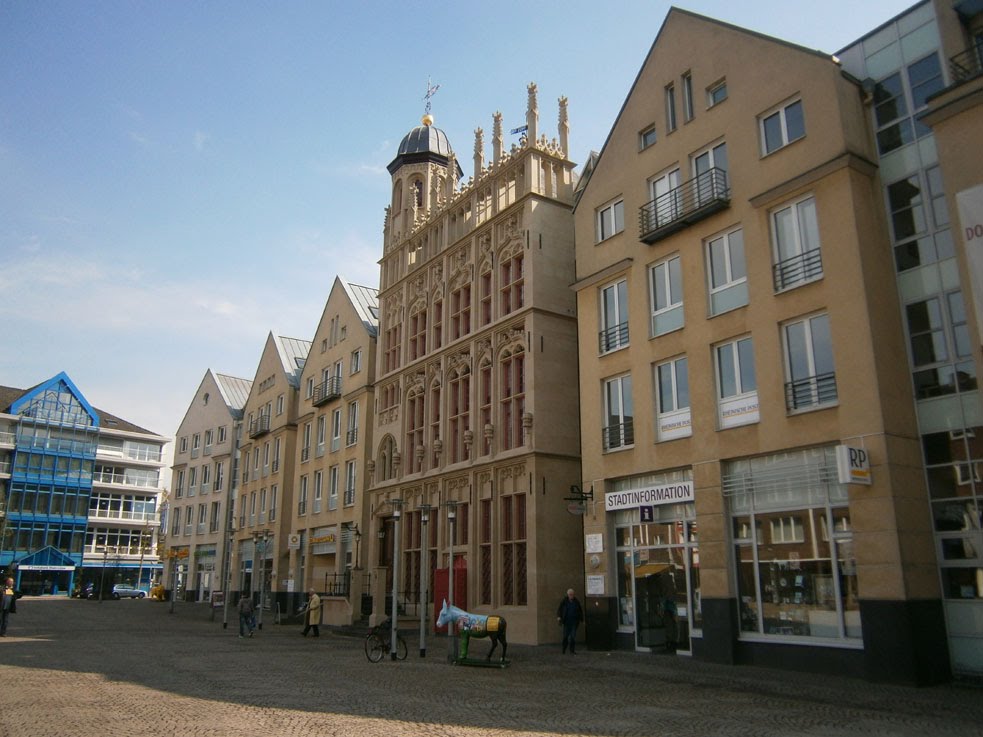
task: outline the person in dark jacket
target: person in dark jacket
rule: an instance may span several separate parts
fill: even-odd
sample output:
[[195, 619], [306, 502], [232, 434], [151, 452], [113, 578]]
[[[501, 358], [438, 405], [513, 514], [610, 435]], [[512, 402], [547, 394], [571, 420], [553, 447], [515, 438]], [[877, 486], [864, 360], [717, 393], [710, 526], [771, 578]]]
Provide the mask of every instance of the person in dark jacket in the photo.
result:
[[573, 588], [567, 590], [566, 596], [561, 601], [557, 611], [557, 617], [563, 628], [562, 651], [565, 655], [569, 644], [570, 654], [576, 654], [575, 646], [576, 634], [579, 624], [584, 618], [584, 613], [580, 602], [575, 596]]
[[0, 600], [0, 636], [5, 636], [8, 624], [8, 618], [10, 614], [16, 613], [16, 604], [17, 594], [14, 588], [14, 582], [13, 578], [7, 578], [2, 589], [2, 600]]

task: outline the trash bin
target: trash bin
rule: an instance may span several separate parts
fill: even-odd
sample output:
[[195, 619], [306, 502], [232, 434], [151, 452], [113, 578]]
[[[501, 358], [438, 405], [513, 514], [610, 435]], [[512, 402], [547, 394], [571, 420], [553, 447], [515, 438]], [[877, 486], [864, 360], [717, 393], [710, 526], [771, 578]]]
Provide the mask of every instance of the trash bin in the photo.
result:
[[587, 597], [585, 617], [586, 633], [586, 645], [589, 650], [609, 651], [614, 649], [615, 635], [617, 628], [617, 601], [615, 597]]

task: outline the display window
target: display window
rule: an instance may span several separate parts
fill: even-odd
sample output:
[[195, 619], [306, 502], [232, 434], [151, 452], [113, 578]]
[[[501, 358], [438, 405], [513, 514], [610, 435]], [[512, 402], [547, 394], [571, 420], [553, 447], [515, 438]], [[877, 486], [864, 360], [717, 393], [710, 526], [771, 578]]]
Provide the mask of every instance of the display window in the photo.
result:
[[836, 483], [834, 448], [825, 448], [728, 463], [724, 483], [730, 507], [741, 636], [836, 641], [859, 645], [862, 637], [852, 530], [845, 486]]

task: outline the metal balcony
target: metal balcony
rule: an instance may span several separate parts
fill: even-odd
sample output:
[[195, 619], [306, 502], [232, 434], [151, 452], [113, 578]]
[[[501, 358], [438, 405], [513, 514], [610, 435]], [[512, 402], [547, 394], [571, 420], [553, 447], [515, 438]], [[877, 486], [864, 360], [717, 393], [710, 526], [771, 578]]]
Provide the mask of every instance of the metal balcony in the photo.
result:
[[838, 398], [835, 373], [828, 373], [790, 382], [785, 384], [786, 407], [790, 411], [831, 404], [836, 402]]
[[983, 56], [983, 50], [973, 47], [962, 52], [950, 58], [949, 63], [951, 76], [954, 85], [967, 81], [983, 74], [983, 64], [981, 64], [981, 56]]
[[798, 284], [816, 280], [823, 275], [823, 268], [820, 249], [816, 248], [802, 253], [773, 265], [774, 288], [776, 292], [782, 291]]
[[262, 414], [250, 422], [248, 433], [250, 438], [254, 438], [270, 432], [270, 415]]
[[341, 393], [341, 377], [337, 376], [332, 376], [320, 384], [314, 387], [312, 398], [314, 406], [319, 406], [333, 399], [340, 397]]
[[640, 239], [647, 244], [652, 244], [673, 234], [729, 206], [730, 195], [726, 171], [713, 167], [691, 180], [645, 204], [640, 209]]

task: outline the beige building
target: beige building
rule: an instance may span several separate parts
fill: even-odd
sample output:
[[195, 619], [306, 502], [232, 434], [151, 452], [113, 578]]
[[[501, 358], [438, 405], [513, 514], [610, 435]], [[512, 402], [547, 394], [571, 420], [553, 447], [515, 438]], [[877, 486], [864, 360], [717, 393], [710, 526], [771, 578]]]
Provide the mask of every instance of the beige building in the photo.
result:
[[588, 644], [646, 650], [667, 649], [710, 660], [863, 674], [873, 679], [931, 683], [949, 676], [944, 618], [916, 417], [898, 294], [889, 274], [894, 269], [873, 137], [868, 126], [870, 92], [833, 57], [674, 8], [668, 14], [581, 193], [575, 213], [584, 490], [594, 493], [585, 518]]
[[163, 533], [167, 569], [166, 586], [169, 590], [177, 581], [180, 597], [190, 601], [210, 601], [212, 592], [229, 591], [228, 573], [231, 512], [237, 485], [238, 444], [242, 425], [242, 411], [252, 385], [252, 381], [213, 372], [209, 369], [205, 374], [176, 433], [176, 446], [172, 468], [172, 483]]
[[298, 438], [293, 480], [296, 502], [288, 511], [291, 535], [288, 541], [290, 578], [296, 582], [290, 605], [296, 608], [301, 593], [313, 588], [322, 595], [322, 622], [335, 625], [350, 624], [360, 617], [364, 578], [362, 574], [362, 531], [368, 528], [364, 488], [368, 463], [372, 452], [372, 412], [378, 314], [377, 290], [351, 284], [339, 277], [334, 281], [302, 372], [297, 425]]
[[385, 617], [385, 599], [395, 586], [398, 609], [410, 617], [418, 615], [421, 588], [437, 607], [449, 591], [448, 572], [452, 556], [456, 579], [454, 603], [472, 612], [502, 614], [509, 622], [509, 640], [534, 644], [559, 640], [554, 613], [564, 590], [581, 582], [581, 518], [568, 514], [565, 498], [580, 480], [575, 319], [572, 221], [573, 165], [568, 156], [566, 99], [560, 98], [558, 136], [551, 140], [540, 133], [536, 85], [529, 85], [525, 132], [520, 142], [506, 146], [501, 113], [494, 116], [491, 160], [486, 163], [483, 130], [476, 130], [473, 177], [459, 187], [460, 168], [446, 136], [428, 116], [404, 137], [389, 168], [394, 188], [385, 226], [379, 297], [380, 346], [373, 417], [374, 463], [371, 480], [368, 560], [373, 569], [373, 618]]
[[233, 558], [233, 591], [251, 592], [258, 603], [269, 609], [276, 602], [285, 606], [288, 593], [297, 590], [298, 585], [288, 564], [293, 505], [295, 497], [294, 481], [297, 455], [297, 424], [299, 412], [300, 380], [311, 346], [309, 341], [279, 336], [269, 333], [243, 411], [239, 488], [235, 506], [236, 524]]

